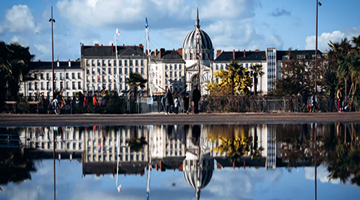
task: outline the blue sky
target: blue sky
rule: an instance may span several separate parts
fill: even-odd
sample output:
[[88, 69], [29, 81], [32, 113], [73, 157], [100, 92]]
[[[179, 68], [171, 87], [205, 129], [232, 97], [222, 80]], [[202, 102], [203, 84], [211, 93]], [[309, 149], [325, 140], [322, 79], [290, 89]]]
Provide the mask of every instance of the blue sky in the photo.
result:
[[[145, 42], [144, 20], [148, 17], [150, 32], [150, 49], [154, 50], [159, 48], [174, 49], [181, 48], [185, 35], [193, 29], [196, 15], [196, 1], [199, 5], [201, 28], [208, 33], [212, 40], [215, 49], [230, 50], [236, 49], [247, 50], [264, 49], [268, 47], [275, 47], [279, 49], [315, 49], [315, 18], [316, 0], [291, 1], [287, 0], [182, 0], [13, 0], [0, 2], [0, 39], [9, 42], [16, 41], [26, 46], [30, 46], [31, 52], [36, 55], [36, 59], [51, 60], [51, 31], [49, 22], [50, 14], [50, 6], [54, 5], [54, 17], [56, 21], [54, 26], [55, 42], [55, 59], [66, 60], [80, 58], [80, 42], [89, 45], [96, 43], [108, 45], [114, 41], [115, 28], [119, 28], [121, 35], [118, 39], [118, 44], [133, 45]], [[351, 37], [360, 35], [360, 26], [358, 21], [360, 14], [357, 10], [360, 6], [360, 1], [354, 0], [348, 0], [344, 3], [337, 0], [321, 0], [322, 5], [319, 9], [319, 49], [325, 51], [329, 40], [338, 41], [345, 37]]]
[[[210, 182], [202, 191], [202, 200], [225, 199], [231, 200], [238, 199], [293, 200], [314, 199], [314, 168], [312, 167], [292, 169], [290, 173], [284, 168], [278, 168], [275, 170], [256, 169], [252, 168], [229, 169], [215, 170], [212, 178]], [[60, 163], [56, 160], [57, 199], [81, 200], [82, 199], [90, 200], [94, 199], [115, 199], [140, 200], [146, 198], [146, 176], [119, 176], [119, 182], [122, 186], [121, 193], [116, 192], [116, 178], [109, 175], [98, 177], [91, 175], [82, 178], [82, 170], [81, 163], [74, 161], [62, 160]], [[43, 160], [37, 164], [37, 172], [32, 173], [32, 179], [19, 184], [15, 184], [11, 183], [6, 186], [1, 186], [3, 191], [0, 192], [0, 199], [5, 200], [25, 199], [30, 200], [53, 199], [53, 160]], [[151, 199], [195, 199], [195, 192], [186, 182], [183, 176], [182, 172], [169, 170], [166, 173], [162, 172], [153, 171], [151, 175]], [[360, 192], [359, 187], [352, 185], [339, 183], [338, 179], [331, 182], [327, 181], [328, 173], [323, 165], [318, 168], [318, 200], [333, 200], [342, 199], [353, 200], [358, 199]], [[172, 183], [177, 183], [173, 187]]]

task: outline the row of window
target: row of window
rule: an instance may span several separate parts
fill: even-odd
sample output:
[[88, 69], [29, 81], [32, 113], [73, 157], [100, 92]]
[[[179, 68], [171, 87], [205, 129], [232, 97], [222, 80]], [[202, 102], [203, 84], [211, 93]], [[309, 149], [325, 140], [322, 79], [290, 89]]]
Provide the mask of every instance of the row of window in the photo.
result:
[[[109, 157], [105, 156], [102, 158], [101, 159], [101, 155], [97, 156], [90, 156], [89, 154], [88, 159], [90, 161], [111, 161], [116, 160], [116, 156], [109, 155]], [[134, 161], [134, 156], [132, 155], [130, 155], [130, 160], [128, 160], [129, 158], [129, 156], [127, 160], [126, 157], [126, 156], [121, 155], [119, 156], [120, 160], [125, 161], [125, 160], [130, 161]], [[139, 160], [139, 155], [137, 155], [135, 156], [136, 160], [135, 161]], [[142, 155], [141, 158], [141, 160], [144, 160], [144, 155]]]
[[[188, 60], [197, 60], [198, 58], [197, 59], [197, 54], [195, 53], [185, 53], [185, 58], [183, 59]], [[200, 56], [201, 56], [200, 59], [204, 60], [208, 60], [208, 59], [212, 60], [211, 58], [213, 57], [211, 53], [209, 54], [211, 55], [209, 55], [205, 53], [201, 53]]]
[[[64, 149], [66, 145], [66, 149], [78, 150], [82, 150], [82, 143], [75, 143], [75, 142], [71, 144], [71, 142], [67, 142], [65, 146], [64, 143], [65, 142], [57, 142], [56, 145], [56, 149]], [[29, 142], [29, 146], [41, 149], [52, 149], [53, 147], [53, 142]]]
[[91, 64], [91, 66], [117, 66], [117, 63], [119, 64], [118, 66], [128, 66], [129, 63], [129, 66], [144, 66], [144, 60], [118, 60], [118, 62], [114, 59], [110, 59], [108, 60], [86, 60], [86, 66], [90, 66], [90, 62]]
[[177, 64], [170, 65], [172, 64], [168, 65], [166, 63], [165, 68], [165, 70], [169, 70], [167, 69], [173, 70], [171, 69], [178, 70], [176, 69], [181, 70], [182, 70], [182, 65], [180, 64], [177, 65]]
[[[112, 90], [117, 90], [117, 84], [87, 84], [86, 87], [87, 91], [101, 91], [102, 87], [103, 87], [107, 90], [111, 91]], [[129, 88], [127, 84], [120, 84], [119, 89], [122, 90], [128, 90]]]
[[[169, 72], [165, 72], [165, 77], [169, 77], [173, 77], [173, 72], [167, 73]], [[180, 78], [181, 76], [182, 78], [182, 73], [180, 70], [178, 74]], [[174, 74], [174, 77], [177, 77], [177, 72], [175, 70]], [[170, 76], [169, 75], [170, 73]]]
[[[82, 89], [82, 84], [81, 82], [77, 82], [77, 88], [76, 86], [76, 82], [66, 82], [65, 85], [66, 86], [64, 89], [64, 82], [60, 82], [60, 87], [58, 88], [56, 83], [54, 89], [58, 89], [63, 90], [63, 89], [72, 90]], [[44, 82], [40, 82], [40, 88], [39, 85], [36, 81], [34, 84], [32, 82], [29, 82], [28, 85], [28, 90], [51, 90], [51, 83], [49, 82], [46, 83], [46, 88]], [[33, 86], [34, 85], [34, 88]]]
[[[117, 74], [117, 70], [115, 67], [114, 69], [110, 68], [109, 67], [107, 71], [106, 68], [92, 68], [92, 74], [96, 74], [96, 73], [100, 75], [103, 74]], [[137, 73], [141, 73], [142, 75], [146, 74], [144, 72], [144, 68], [140, 68], [140, 71], [139, 68], [135, 68], [135, 70], [132, 68], [129, 69], [130, 73], [136, 72]], [[124, 68], [124, 74], [128, 74], [128, 68]], [[87, 68], [86, 70], [86, 74], [90, 74], [90, 68]], [[119, 74], [122, 74], [123, 72], [123, 68], [119, 68]]]
[[[76, 73], [77, 72], [67, 73], [69, 72], [63, 73], [56, 73], [55, 71], [54, 76], [55, 80], [58, 76], [56, 75], [59, 74], [60, 81], [64, 79], [64, 73], [65, 75], [65, 79], [69, 79], [70, 79], [70, 75], [71, 75], [71, 79], [76, 79], [76, 76], [78, 80], [79, 79], [82, 79], [82, 77], [80, 72]], [[42, 74], [37, 75], [39, 74], [34, 74], [34, 79], [37, 79], [44, 80], [44, 73], [40, 73]], [[52, 77], [51, 78], [51, 73], [46, 73], [46, 80], [50, 80]], [[77, 76], [76, 75], [77, 73]]]

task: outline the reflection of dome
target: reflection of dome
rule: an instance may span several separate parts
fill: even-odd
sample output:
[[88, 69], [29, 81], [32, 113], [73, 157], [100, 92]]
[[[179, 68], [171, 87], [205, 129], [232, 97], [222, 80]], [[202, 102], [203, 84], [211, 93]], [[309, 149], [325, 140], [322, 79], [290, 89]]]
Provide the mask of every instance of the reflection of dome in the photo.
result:
[[[197, 175], [197, 171], [195, 170], [187, 171], [189, 170], [184, 170], [183, 173], [184, 177], [186, 181], [192, 188], [196, 189]], [[207, 186], [211, 179], [213, 174], [213, 170], [202, 170], [202, 172], [200, 175], [200, 179], [201, 187], [200, 187], [201, 189]]]
[[[184, 50], [189, 49], [196, 49], [196, 30], [194, 30], [190, 32], [186, 37], [183, 44], [183, 48]], [[210, 38], [206, 32], [200, 29], [199, 28], [200, 38], [200, 48], [203, 49], [213, 49], [213, 47], [212, 42]]]

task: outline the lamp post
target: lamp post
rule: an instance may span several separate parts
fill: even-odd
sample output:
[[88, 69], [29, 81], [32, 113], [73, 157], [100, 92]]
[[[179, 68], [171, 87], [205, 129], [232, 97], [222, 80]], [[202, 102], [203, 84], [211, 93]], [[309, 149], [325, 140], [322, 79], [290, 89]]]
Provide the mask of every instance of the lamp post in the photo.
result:
[[[54, 88], [55, 90], [54, 72], [54, 49], [53, 32], [53, 24], [55, 21], [55, 19], [53, 17], [53, 8], [51, 5], [51, 19], [50, 17], [49, 22], [51, 22], [51, 27], [52, 45], [52, 82], [53, 96], [53, 100], [55, 97], [55, 93]], [[54, 177], [54, 200], [56, 199], [56, 185], [55, 162], [55, 144], [56, 146], [55, 139], [55, 133], [53, 130], [53, 159]]]
[[[317, 85], [316, 81], [317, 79], [316, 75], [317, 69], [317, 59], [318, 41], [318, 7], [322, 5], [318, 0], [316, 0], [316, 30], [315, 53], [315, 88], [315, 95], [317, 92]], [[313, 130], [314, 137], [314, 144], [315, 164], [314, 169], [315, 167], [315, 200], [317, 200], [317, 170], [316, 153], [316, 134], [315, 123], [314, 125], [314, 132]]]
[[318, 6], [319, 6], [323, 5], [317, 0], [316, 1], [316, 28], [315, 45], [315, 94], [317, 94], [317, 82], [316, 84], [317, 78], [317, 59], [318, 43]]
[[53, 32], [53, 24], [55, 21], [55, 19], [53, 17], [53, 8], [51, 5], [51, 19], [50, 17], [49, 22], [51, 22], [51, 29], [52, 45], [52, 82], [53, 96], [53, 100], [55, 97], [55, 88], [54, 73], [54, 47]]

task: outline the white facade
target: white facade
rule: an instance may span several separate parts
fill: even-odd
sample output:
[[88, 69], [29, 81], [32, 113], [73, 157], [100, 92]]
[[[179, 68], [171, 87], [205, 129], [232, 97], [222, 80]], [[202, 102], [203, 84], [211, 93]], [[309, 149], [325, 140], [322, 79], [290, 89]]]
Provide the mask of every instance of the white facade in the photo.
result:
[[[64, 97], [70, 96], [74, 96], [76, 92], [83, 92], [83, 71], [80, 67], [80, 63], [71, 61], [66, 62], [56, 61], [54, 64], [54, 70], [55, 90], [62, 91]], [[24, 96], [28, 96], [32, 97], [35, 101], [35, 97], [39, 97], [41, 93], [44, 93], [44, 96], [50, 97], [52, 100], [52, 69], [51, 62], [32, 62], [31, 64], [33, 69], [29, 73], [34, 80], [24, 82], [20, 83], [19, 93], [23, 94]]]
[[[182, 92], [185, 88], [185, 64], [184, 60], [182, 60], [180, 55], [176, 51], [170, 50], [160, 49], [160, 51], [156, 50], [153, 53], [151, 58], [150, 67], [154, 70], [152, 79], [153, 85], [153, 89], [152, 87], [153, 94], [163, 94], [168, 87], [171, 91], [175, 91]], [[162, 52], [163, 56], [159, 53]]]

